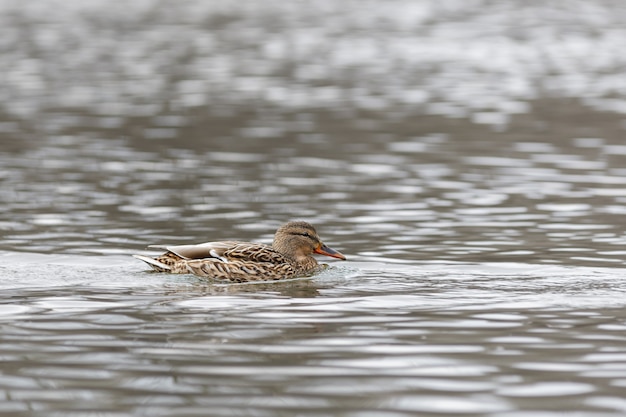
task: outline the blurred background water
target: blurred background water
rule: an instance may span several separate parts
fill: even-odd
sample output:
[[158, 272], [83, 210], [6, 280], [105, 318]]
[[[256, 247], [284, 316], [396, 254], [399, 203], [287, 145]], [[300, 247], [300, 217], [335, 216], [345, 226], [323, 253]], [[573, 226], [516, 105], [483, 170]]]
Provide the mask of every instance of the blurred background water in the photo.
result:
[[[579, 416], [622, 416], [626, 411], [625, 277], [626, 127], [626, 6], [617, 0], [532, 2], [509, 0], [202, 1], [0, 0], [0, 289], [0, 413], [15, 416], [355, 416], [364, 417], [447, 416], [550, 417], [573, 411]], [[189, 243], [230, 238], [269, 242], [277, 226], [292, 218], [313, 222], [325, 242], [349, 256], [315, 278], [275, 284], [215, 285], [194, 277], [152, 274], [129, 256], [154, 243]]]

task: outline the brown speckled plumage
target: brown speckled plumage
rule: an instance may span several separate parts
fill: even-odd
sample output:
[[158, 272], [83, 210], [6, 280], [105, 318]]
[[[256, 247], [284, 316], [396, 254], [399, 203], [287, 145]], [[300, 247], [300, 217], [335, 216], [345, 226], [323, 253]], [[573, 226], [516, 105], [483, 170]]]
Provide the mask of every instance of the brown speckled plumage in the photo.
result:
[[209, 242], [196, 245], [164, 246], [153, 246], [168, 251], [155, 258], [139, 255], [134, 256], [150, 265], [155, 271], [181, 274], [192, 273], [199, 276], [234, 282], [267, 281], [293, 278], [315, 273], [320, 267], [311, 254], [315, 253], [346, 260], [342, 254], [324, 245], [313, 227], [305, 222], [297, 221], [288, 223], [277, 229], [272, 246], [266, 244], [234, 241]]

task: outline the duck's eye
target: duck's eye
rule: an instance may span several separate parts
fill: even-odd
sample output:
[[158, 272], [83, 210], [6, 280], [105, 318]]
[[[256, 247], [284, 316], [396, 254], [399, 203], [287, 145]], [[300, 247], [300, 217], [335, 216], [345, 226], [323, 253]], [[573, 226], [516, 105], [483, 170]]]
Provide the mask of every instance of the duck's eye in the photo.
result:
[[304, 232], [305, 233], [294, 233], [297, 235], [303, 236], [309, 239], [316, 241], [317, 239], [308, 233]]

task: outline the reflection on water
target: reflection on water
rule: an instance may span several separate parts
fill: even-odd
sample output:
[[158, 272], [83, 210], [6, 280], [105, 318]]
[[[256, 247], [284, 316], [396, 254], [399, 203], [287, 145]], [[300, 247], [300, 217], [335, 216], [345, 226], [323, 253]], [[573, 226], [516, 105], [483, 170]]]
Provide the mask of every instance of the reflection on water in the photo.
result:
[[[183, 237], [188, 242], [223, 238], [270, 239], [277, 225], [290, 218], [307, 218], [326, 235], [333, 233], [346, 251], [365, 257], [379, 257], [427, 261], [511, 261], [611, 265], [622, 265], [626, 240], [622, 218], [625, 180], [621, 166], [626, 152], [616, 145], [603, 144], [589, 148], [576, 143], [519, 142], [498, 144], [496, 155], [486, 155], [483, 146], [473, 149], [444, 135], [435, 138], [410, 138], [379, 147], [376, 143], [355, 153], [350, 143], [327, 143], [316, 150], [305, 145], [295, 148], [278, 138], [263, 154], [183, 150], [137, 151], [121, 142], [88, 139], [27, 150], [3, 161], [7, 169], [2, 194], [10, 209], [2, 217], [5, 249], [42, 252], [107, 253], [133, 253], [150, 243], [175, 242]], [[412, 144], [419, 145], [419, 152], [410, 151]]]
[[[0, 311], [3, 365], [0, 386], [7, 394], [2, 407], [19, 415], [92, 415], [113, 410], [121, 415], [202, 415], [208, 407], [215, 416], [246, 415], [376, 415], [408, 416], [417, 413], [452, 415], [516, 415], [516, 409], [543, 416], [542, 410], [576, 411], [590, 415], [620, 415], [624, 376], [623, 306], [609, 290], [626, 293], [626, 287], [611, 270], [518, 265], [450, 266], [411, 267], [369, 263], [330, 269], [315, 279], [260, 285], [208, 286], [191, 277], [172, 277], [148, 273], [125, 273], [132, 265], [120, 263], [116, 268], [93, 267], [96, 278], [108, 272], [118, 281], [108, 288], [97, 284], [38, 289], [7, 289]], [[60, 269], [51, 262], [51, 272], [70, 283], [80, 282], [85, 273]]]
[[[141, 1], [123, 5], [108, 1], [16, 2], [0, 0], [0, 183], [0, 288], [1, 411], [17, 416], [170, 415], [257, 416], [330, 415], [392, 417], [427, 415], [553, 416], [572, 410], [588, 416], [623, 416], [626, 374], [623, 332], [626, 176], [623, 67], [624, 5], [611, 0], [543, 3], [470, 1], [262, 2]], [[315, 279], [256, 285], [211, 285], [195, 277], [152, 274], [127, 256], [155, 243], [188, 243], [227, 238], [270, 241], [277, 226], [289, 219], [307, 219], [352, 262], [332, 265]]]

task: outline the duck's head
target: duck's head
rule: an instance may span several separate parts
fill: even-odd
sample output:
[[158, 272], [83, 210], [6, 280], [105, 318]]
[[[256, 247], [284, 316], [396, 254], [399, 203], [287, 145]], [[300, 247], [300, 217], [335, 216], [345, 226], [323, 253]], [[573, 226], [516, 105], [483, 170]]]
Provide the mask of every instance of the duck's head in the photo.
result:
[[300, 261], [310, 257], [314, 253], [344, 260], [346, 260], [345, 256], [339, 252], [326, 246], [321, 240], [313, 226], [306, 222], [302, 221], [293, 221], [285, 224], [278, 229], [275, 235], [273, 243], [273, 247], [282, 254], [295, 260]]

